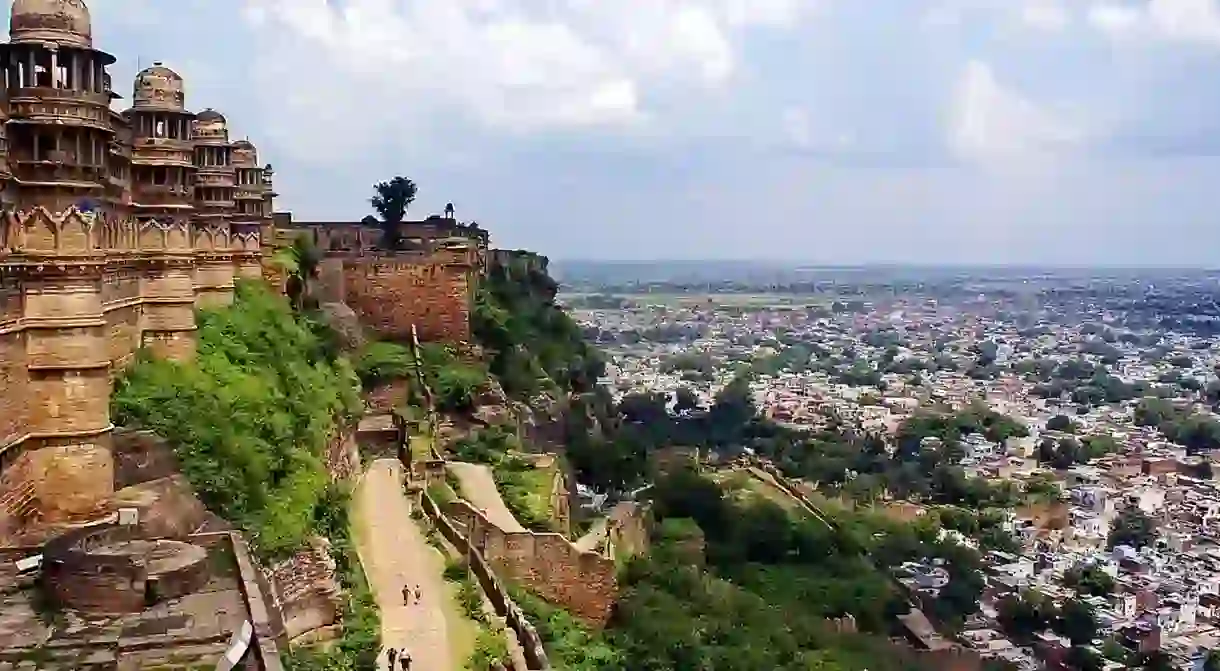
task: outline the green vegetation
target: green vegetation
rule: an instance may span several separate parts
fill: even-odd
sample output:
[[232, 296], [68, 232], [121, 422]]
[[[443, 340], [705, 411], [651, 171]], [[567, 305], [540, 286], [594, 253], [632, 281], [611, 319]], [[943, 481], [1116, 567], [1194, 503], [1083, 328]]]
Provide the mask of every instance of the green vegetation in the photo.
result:
[[327, 490], [315, 513], [317, 531], [331, 540], [331, 554], [335, 561], [339, 579], [347, 594], [342, 615], [342, 631], [338, 640], [326, 648], [294, 647], [285, 658], [286, 668], [290, 671], [376, 671], [377, 657], [381, 648], [379, 611], [351, 538], [348, 511], [350, 507], [350, 493], [342, 486], [332, 485]]
[[1120, 545], [1125, 545], [1138, 549], [1152, 544], [1157, 538], [1156, 522], [1135, 507], [1129, 507], [1122, 510], [1114, 521], [1108, 537], [1107, 545], [1111, 548]]
[[503, 662], [509, 659], [509, 650], [504, 627], [497, 622], [493, 622], [480, 629], [475, 642], [475, 647], [465, 667], [469, 671], [491, 671], [497, 662]]
[[544, 391], [559, 395], [571, 391], [588, 391], [604, 372], [604, 361], [598, 351], [586, 343], [581, 331], [569, 315], [554, 303], [557, 285], [546, 272], [531, 261], [541, 258], [522, 253], [522, 257], [508, 265], [492, 265], [477, 292], [471, 318], [474, 336], [489, 354], [489, 369], [509, 395], [524, 399]]
[[[518, 589], [513, 596], [539, 630], [555, 667], [579, 671], [662, 671], [674, 669], [877, 669], [909, 669], [907, 657], [887, 642], [893, 615], [906, 610], [905, 600], [885, 571], [906, 561], [936, 557], [944, 559], [953, 581], [932, 616], [957, 622], [975, 609], [982, 585], [977, 554], [961, 546], [936, 542], [935, 526], [888, 523], [872, 516], [843, 512], [835, 527], [799, 513], [790, 514], [767, 500], [740, 497], [693, 471], [680, 471], [657, 481], [654, 507], [656, 518], [650, 556], [631, 561], [623, 574], [624, 590], [607, 630], [594, 633], [567, 614]], [[861, 633], [841, 633], [827, 620], [851, 614]]]
[[1180, 410], [1169, 401], [1162, 398], [1148, 397], [1140, 400], [1135, 409], [1134, 416], [1135, 423], [1140, 426], [1155, 426], [1169, 440], [1185, 446], [1190, 453], [1194, 453], [1220, 449], [1220, 422], [1207, 415]]
[[1087, 567], [1071, 569], [1065, 573], [1064, 584], [1075, 589], [1080, 594], [1084, 596], [1107, 596], [1112, 593], [1115, 587], [1115, 579], [1097, 566], [1092, 565]]
[[516, 436], [503, 427], [492, 426], [480, 430], [458, 441], [454, 447], [454, 455], [458, 460], [490, 465], [499, 492], [505, 504], [521, 524], [527, 528], [538, 531], [555, 531], [550, 502], [553, 474], [550, 470], [537, 468], [526, 460], [514, 454], [520, 452], [520, 445]]
[[466, 412], [473, 409], [478, 392], [488, 383], [488, 373], [481, 366], [463, 361], [452, 348], [438, 343], [421, 344], [419, 355], [426, 383], [433, 394], [433, 399], [437, 410], [445, 412]]
[[414, 373], [414, 365], [408, 347], [399, 344], [381, 341], [372, 341], [359, 354], [355, 362], [355, 372], [366, 389], [397, 380], [411, 380]]
[[335, 356], [325, 327], [313, 318], [295, 315], [286, 302], [258, 283], [241, 283], [232, 306], [199, 313], [198, 356], [188, 364], [161, 360], [143, 354], [117, 383], [112, 399], [112, 415], [118, 424], [149, 429], [166, 438], [174, 447], [183, 472], [208, 509], [231, 521], [248, 533], [256, 549], [264, 555], [281, 555], [299, 548], [305, 537], [316, 530], [315, 511], [326, 494], [329, 480], [323, 461], [328, 440], [346, 424], [354, 421], [361, 407], [355, 374], [346, 360]]
[[[247, 533], [258, 553], [275, 558], [297, 550], [309, 534], [328, 537], [339, 578], [346, 590], [341, 637], [327, 649], [295, 648], [285, 659], [292, 671], [373, 671], [380, 646], [378, 612], [350, 538], [347, 489], [331, 483], [324, 461], [327, 442], [346, 425], [354, 422], [361, 408], [356, 374], [347, 360], [337, 356], [329, 330], [306, 312], [291, 310], [288, 303], [258, 283], [240, 283], [232, 306], [200, 312], [197, 357], [187, 364], [155, 359], [144, 353], [116, 384], [112, 411], [117, 423], [149, 429], [166, 438], [174, 447], [183, 472], [208, 509], [236, 524]], [[300, 308], [306, 308], [307, 284], [293, 301]]]
[[496, 662], [503, 662], [510, 658], [506, 638], [506, 633], [499, 622], [490, 618], [484, 604], [482, 591], [465, 561], [450, 559], [446, 561], [443, 577], [446, 581], [455, 585], [457, 601], [465, 617], [478, 625], [478, 631], [473, 650], [465, 666], [466, 671], [490, 671]]
[[401, 176], [397, 176], [387, 181], [374, 184], [374, 195], [370, 200], [371, 205], [378, 215], [378, 222], [383, 230], [382, 246], [386, 249], [395, 250], [400, 248], [402, 242], [399, 229], [408, 209], [417, 196], [417, 186], [411, 179]]

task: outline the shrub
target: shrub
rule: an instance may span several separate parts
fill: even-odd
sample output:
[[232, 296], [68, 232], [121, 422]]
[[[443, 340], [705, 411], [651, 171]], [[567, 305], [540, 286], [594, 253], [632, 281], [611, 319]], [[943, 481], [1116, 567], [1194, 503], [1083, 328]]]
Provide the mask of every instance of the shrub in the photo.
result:
[[172, 443], [183, 472], [207, 508], [247, 531], [260, 552], [278, 556], [297, 548], [315, 525], [314, 513], [330, 482], [323, 462], [328, 440], [346, 423], [354, 421], [361, 408], [356, 377], [346, 359], [331, 359], [323, 328], [316, 321], [293, 314], [284, 298], [273, 295], [261, 284], [240, 283], [233, 306], [200, 312], [196, 359], [180, 363], [152, 358], [145, 350], [116, 383], [111, 410], [116, 423], [152, 430]]
[[405, 379], [409, 380], [414, 373], [414, 367], [408, 348], [395, 343], [385, 342], [371, 342], [360, 352], [355, 365], [355, 370], [365, 388], [369, 388], [395, 380]]

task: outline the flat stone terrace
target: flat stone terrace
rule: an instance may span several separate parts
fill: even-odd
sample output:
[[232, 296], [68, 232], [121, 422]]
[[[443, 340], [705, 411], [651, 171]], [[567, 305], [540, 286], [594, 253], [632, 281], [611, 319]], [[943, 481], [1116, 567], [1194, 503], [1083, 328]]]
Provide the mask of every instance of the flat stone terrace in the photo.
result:
[[56, 612], [46, 605], [39, 592], [28, 582], [0, 576], [0, 671], [26, 669], [69, 670], [157, 670], [213, 668], [225, 652], [230, 637], [248, 617], [232, 552], [227, 543], [217, 543], [207, 550], [211, 568], [209, 580], [200, 591], [157, 604], [141, 613], [87, 620], [70, 611]]

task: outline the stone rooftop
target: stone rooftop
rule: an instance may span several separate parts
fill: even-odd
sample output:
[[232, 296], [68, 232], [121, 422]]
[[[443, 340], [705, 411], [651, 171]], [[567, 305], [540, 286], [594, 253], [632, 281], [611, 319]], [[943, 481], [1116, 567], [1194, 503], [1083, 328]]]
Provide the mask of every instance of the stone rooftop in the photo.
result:
[[208, 551], [211, 573], [209, 580], [200, 591], [159, 603], [140, 613], [123, 615], [85, 618], [71, 611], [55, 612], [48, 606], [39, 589], [28, 579], [0, 584], [0, 638], [5, 644], [0, 652], [0, 671], [12, 669], [167, 669], [212, 668], [225, 652], [230, 638], [249, 617], [240, 584], [240, 577], [228, 543], [215, 543]]

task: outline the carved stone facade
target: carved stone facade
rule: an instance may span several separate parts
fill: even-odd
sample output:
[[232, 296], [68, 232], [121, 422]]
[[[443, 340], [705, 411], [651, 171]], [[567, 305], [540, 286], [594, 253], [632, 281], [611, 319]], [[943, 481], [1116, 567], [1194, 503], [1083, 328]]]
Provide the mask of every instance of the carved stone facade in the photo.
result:
[[0, 45], [5, 94], [0, 102], [0, 469], [0, 545], [17, 537], [29, 523], [64, 524], [92, 517], [113, 491], [112, 427], [108, 410], [112, 374], [143, 345], [176, 360], [194, 356], [195, 306], [231, 301], [234, 277], [258, 276], [264, 236], [273, 237], [271, 168], [258, 166], [257, 150], [246, 140], [230, 143], [227, 119], [211, 110], [195, 115], [185, 109], [185, 82], [174, 72], [158, 63], [136, 75], [131, 108], [121, 114], [110, 109], [117, 96], [106, 71], [116, 58], [93, 47], [90, 13], [82, 0], [17, 0], [12, 6], [9, 42]]

